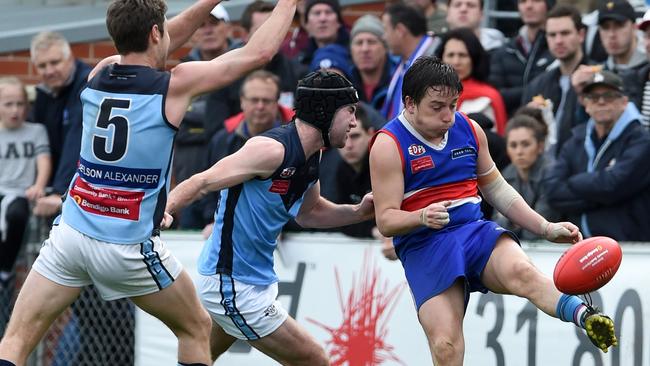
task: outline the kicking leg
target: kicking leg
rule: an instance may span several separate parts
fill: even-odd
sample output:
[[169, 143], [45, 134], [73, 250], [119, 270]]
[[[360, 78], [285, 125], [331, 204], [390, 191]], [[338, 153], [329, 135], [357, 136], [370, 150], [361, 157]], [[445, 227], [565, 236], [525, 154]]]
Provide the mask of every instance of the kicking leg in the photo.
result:
[[614, 333], [614, 325], [612, 320], [584, 303], [578, 297], [561, 294], [555, 287], [551, 279], [539, 271], [533, 264], [517, 243], [506, 235], [500, 237], [484, 269], [481, 279], [484, 285], [495, 293], [512, 294], [526, 298], [547, 314], [567, 322], [571, 321], [586, 330], [591, 341], [599, 348], [606, 352], [609, 346], [618, 344]]
[[183, 271], [172, 285], [156, 293], [131, 298], [133, 302], [143, 310], [159, 319], [168, 326], [178, 339], [178, 361], [188, 364], [197, 363], [210, 365], [209, 344], [210, 327], [211, 321], [207, 312], [200, 304], [193, 284], [187, 272]]
[[0, 359], [10, 361], [19, 366], [24, 365], [28, 356], [36, 346], [52, 323], [79, 295], [82, 288], [69, 287], [60, 285], [46, 278], [32, 269], [29, 274], [20, 292], [5, 334], [0, 344]]
[[418, 314], [419, 320], [426, 334], [434, 365], [445, 366], [462, 366], [464, 355], [464, 344], [462, 324], [463, 320], [465, 307], [464, 300], [465, 296], [463, 279], [459, 279], [449, 288], [440, 294], [426, 301], [420, 308]]
[[296, 322], [293, 318], [289, 316], [280, 327], [270, 334], [258, 340], [252, 341], [248, 341], [251, 345], [283, 365], [300, 366], [325, 366], [329, 365], [329, 360], [323, 349], [309, 333]]

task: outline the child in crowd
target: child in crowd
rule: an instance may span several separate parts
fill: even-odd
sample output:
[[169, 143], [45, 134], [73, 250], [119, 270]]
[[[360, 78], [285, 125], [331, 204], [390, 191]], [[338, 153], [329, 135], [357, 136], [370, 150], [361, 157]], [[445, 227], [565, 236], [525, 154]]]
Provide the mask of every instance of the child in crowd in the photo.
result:
[[9, 303], [13, 292], [13, 267], [24, 238], [29, 217], [29, 201], [33, 201], [43, 196], [51, 171], [50, 153], [47, 132], [43, 125], [25, 121], [27, 109], [27, 94], [24, 86], [17, 77], [2, 77], [0, 81], [0, 327], [3, 328], [2, 319]]

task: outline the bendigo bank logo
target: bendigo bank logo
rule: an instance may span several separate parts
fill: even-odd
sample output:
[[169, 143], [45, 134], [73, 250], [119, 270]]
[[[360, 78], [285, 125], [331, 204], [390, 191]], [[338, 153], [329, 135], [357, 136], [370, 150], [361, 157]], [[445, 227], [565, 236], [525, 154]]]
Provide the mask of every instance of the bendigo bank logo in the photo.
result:
[[426, 151], [425, 147], [421, 145], [413, 144], [411, 144], [408, 148], [409, 155], [414, 156], [418, 156], [423, 155]]

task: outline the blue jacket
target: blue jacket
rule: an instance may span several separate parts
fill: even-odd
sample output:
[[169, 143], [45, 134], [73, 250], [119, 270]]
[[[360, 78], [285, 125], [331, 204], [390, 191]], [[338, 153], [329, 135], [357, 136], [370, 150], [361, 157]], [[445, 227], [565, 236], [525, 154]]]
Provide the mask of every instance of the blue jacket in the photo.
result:
[[52, 156], [53, 174], [50, 183], [55, 193], [64, 194], [76, 170], [80, 152], [82, 132], [82, 107], [80, 97], [81, 90], [85, 87], [91, 67], [76, 59], [75, 64], [75, 71], [70, 84], [65, 87], [55, 96], [41, 87], [37, 87], [36, 98], [32, 110], [32, 121], [45, 125], [49, 137]]
[[650, 241], [650, 165], [646, 162], [650, 154], [650, 131], [639, 122], [640, 114], [631, 102], [600, 146], [594, 144], [594, 122], [591, 118], [586, 125], [580, 125], [573, 129], [573, 135], [563, 146], [547, 182], [549, 204], [579, 226], [586, 237], [603, 235], [622, 241]]

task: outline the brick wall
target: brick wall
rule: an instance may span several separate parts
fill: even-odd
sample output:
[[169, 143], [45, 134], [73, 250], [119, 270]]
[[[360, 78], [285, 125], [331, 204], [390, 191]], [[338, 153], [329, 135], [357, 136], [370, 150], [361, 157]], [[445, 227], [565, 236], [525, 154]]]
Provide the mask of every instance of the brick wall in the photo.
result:
[[[30, 61], [29, 44], [25, 44], [25, 50], [2, 54], [0, 52], [0, 76], [5, 76], [12, 75], [20, 77], [26, 84], [31, 85], [38, 83], [38, 77], [34, 68]], [[71, 44], [74, 56], [89, 64], [93, 65], [105, 57], [116, 54], [116, 51], [110, 40], [103, 40], [94, 42]], [[366, 4], [354, 5], [343, 8], [343, 14], [346, 24], [351, 26], [357, 18], [365, 14], [370, 13], [380, 15], [384, 8], [384, 2], [375, 2]], [[168, 66], [171, 67], [177, 64], [180, 57], [185, 56], [189, 51], [192, 46], [188, 44], [176, 51], [168, 61]], [[241, 35], [241, 28], [234, 27], [234, 32]]]

